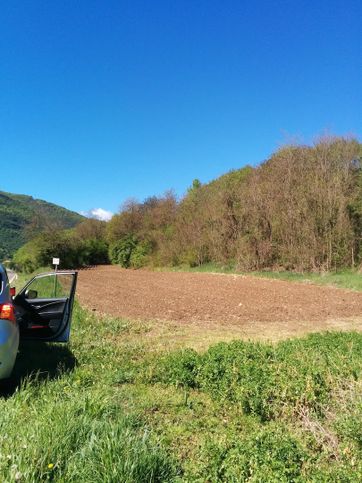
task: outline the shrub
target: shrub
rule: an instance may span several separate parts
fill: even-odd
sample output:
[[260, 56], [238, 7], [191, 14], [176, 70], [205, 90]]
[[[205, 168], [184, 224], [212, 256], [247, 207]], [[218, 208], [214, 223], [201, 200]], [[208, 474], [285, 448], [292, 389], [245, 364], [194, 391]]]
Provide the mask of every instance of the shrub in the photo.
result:
[[92, 239], [86, 239], [80, 243], [79, 249], [77, 254], [78, 266], [84, 266], [91, 265], [104, 264], [109, 263], [108, 250], [108, 244], [104, 240]]
[[136, 238], [132, 235], [127, 235], [120, 240], [115, 242], [110, 246], [109, 253], [109, 257], [112, 263], [121, 265], [122, 267], [127, 268], [130, 266], [130, 262], [133, 250], [137, 247], [137, 242]]
[[188, 387], [199, 387], [212, 396], [216, 401], [237, 403], [246, 414], [251, 414], [259, 417], [264, 421], [272, 420], [280, 417], [298, 414], [306, 409], [313, 412], [318, 416], [322, 415], [337, 387], [342, 388], [361, 377], [362, 365], [362, 335], [355, 333], [327, 333], [325, 334], [314, 334], [299, 340], [288, 340], [275, 346], [250, 342], [236, 341], [229, 343], [220, 343], [210, 348], [206, 353], [199, 355], [190, 350], [177, 352], [167, 357], [158, 370], [158, 380], [174, 384], [180, 383]]
[[108, 263], [108, 245], [104, 240], [98, 239], [80, 239], [73, 230], [67, 231], [59, 231], [43, 233], [27, 243], [16, 252], [14, 256], [14, 262], [18, 269], [25, 272], [30, 273], [40, 267], [49, 266], [51, 263], [52, 257], [56, 256], [60, 258], [61, 263], [60, 268], [75, 268], [102, 263]]
[[147, 241], [142, 241], [137, 244], [132, 251], [130, 258], [130, 266], [133, 268], [140, 268], [146, 265], [148, 260], [148, 255], [152, 252], [152, 248], [151, 244]]

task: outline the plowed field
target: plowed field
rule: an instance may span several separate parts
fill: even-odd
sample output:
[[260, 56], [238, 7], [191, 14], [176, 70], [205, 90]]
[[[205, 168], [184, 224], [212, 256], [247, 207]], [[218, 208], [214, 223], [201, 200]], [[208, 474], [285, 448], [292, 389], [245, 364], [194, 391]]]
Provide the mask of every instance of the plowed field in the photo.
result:
[[174, 272], [156, 272], [144, 270], [125, 270], [115, 266], [101, 266], [93, 269], [81, 271], [79, 275], [78, 294], [81, 303], [94, 311], [120, 317], [145, 321], [172, 322], [174, 327], [191, 325], [197, 328], [198, 332], [217, 329], [219, 332], [232, 330], [240, 336], [276, 339], [318, 330], [362, 330], [362, 293], [335, 288], [310, 284], [258, 278], [251, 276]]

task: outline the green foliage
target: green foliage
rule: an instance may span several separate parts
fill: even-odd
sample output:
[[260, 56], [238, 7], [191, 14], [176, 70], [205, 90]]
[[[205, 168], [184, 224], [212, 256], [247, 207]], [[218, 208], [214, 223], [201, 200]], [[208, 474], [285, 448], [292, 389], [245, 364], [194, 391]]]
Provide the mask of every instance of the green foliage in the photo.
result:
[[37, 200], [29, 196], [11, 194], [11, 193], [0, 192], [0, 259], [4, 259], [11, 256], [17, 249], [33, 236], [50, 227], [58, 229], [64, 229], [73, 227], [84, 219], [81, 215], [58, 206], [41, 200]]
[[143, 419], [135, 413], [127, 414], [124, 407], [119, 403], [112, 381], [121, 355], [116, 346], [103, 341], [111, 327], [99, 328], [99, 321], [76, 306], [73, 318], [72, 347], [53, 344], [24, 344], [20, 346], [20, 352], [12, 380], [1, 388], [0, 410], [1, 446], [0, 469], [0, 481], [41, 481], [144, 482], [171, 481], [177, 474], [177, 467]]
[[132, 251], [129, 262], [131, 267], [136, 269], [142, 267], [146, 265], [148, 261], [148, 255], [151, 253], [152, 249], [152, 244], [147, 241], [142, 241], [138, 243], [137, 243], [133, 250]]
[[129, 234], [121, 239], [111, 244], [109, 248], [109, 259], [113, 264], [117, 264], [125, 268], [129, 268], [129, 267], [137, 269], [146, 265], [148, 261], [148, 257], [152, 250], [152, 246], [151, 243], [145, 240], [138, 240], [133, 234]]
[[208, 481], [241, 482], [245, 481], [258, 482], [289, 482], [299, 480], [303, 477], [305, 465], [310, 456], [296, 438], [289, 434], [287, 428], [276, 424], [265, 427], [260, 427], [250, 434], [229, 440], [226, 444], [216, 445], [209, 445], [207, 454], [210, 464], [206, 468]]
[[137, 239], [132, 235], [128, 235], [120, 240], [110, 245], [109, 252], [109, 256], [111, 263], [118, 264], [125, 268], [129, 267], [131, 263], [131, 256], [137, 245]]
[[27, 273], [31, 273], [40, 267], [50, 266], [53, 257], [60, 257], [60, 268], [75, 268], [108, 262], [108, 245], [104, 240], [98, 239], [82, 239], [78, 237], [74, 231], [68, 230], [66, 231], [56, 231], [43, 233], [21, 247], [14, 255], [13, 261], [17, 268]]
[[190, 194], [196, 192], [202, 185], [199, 179], [194, 179], [190, 188], [188, 188], [188, 194]]
[[[152, 442], [145, 428], [136, 429], [133, 421], [122, 414], [122, 410], [112, 407], [112, 401], [102, 399], [102, 394], [95, 391], [77, 392], [58, 399], [56, 394], [57, 389], [50, 384], [46, 388], [24, 387], [20, 394], [12, 400], [1, 420], [1, 447], [7, 456], [0, 461], [0, 474], [5, 481], [15, 481], [21, 479], [25, 481], [51, 481], [55, 479], [65, 481], [122, 481], [126, 482], [143, 481], [166, 481], [172, 474], [172, 467], [166, 455]], [[33, 403], [28, 408], [26, 421], [21, 414], [21, 404], [26, 398]], [[43, 405], [40, 415], [35, 407], [36, 402]], [[15, 425], [15, 417], [25, 422], [20, 425], [18, 420]], [[15, 447], [19, 447], [19, 452], [14, 452]], [[63, 389], [59, 383], [58, 391]], [[12, 430], [17, 426], [17, 432]]]
[[260, 166], [253, 168], [249, 166], [228, 173], [207, 184], [195, 179], [183, 198], [178, 203], [173, 195], [167, 194], [163, 197], [151, 197], [140, 203], [130, 200], [108, 225], [108, 240], [113, 243], [131, 234], [141, 241], [147, 240], [151, 242], [152, 251], [143, 262], [155, 265], [175, 265], [184, 263], [194, 267], [207, 263], [235, 264], [240, 271], [280, 269], [319, 272], [358, 267], [362, 262], [362, 244], [360, 238], [362, 226], [361, 196], [362, 192], [361, 144], [357, 140], [340, 137], [324, 137], [311, 146], [293, 144], [282, 147]]
[[173, 384], [177, 387], [190, 388], [194, 388], [198, 386], [197, 378], [201, 363], [201, 358], [195, 350], [191, 349], [184, 349], [179, 352], [172, 353], [162, 360], [157, 360], [157, 368], [155, 373], [153, 376], [155, 380], [159, 380], [163, 382]]
[[83, 266], [95, 265], [109, 263], [108, 254], [108, 243], [104, 240], [91, 239], [87, 239], [79, 242], [79, 244], [76, 248], [76, 266], [80, 267]]
[[[31, 243], [29, 242], [22, 247], [18, 249], [14, 256], [13, 263], [12, 262], [13, 267], [18, 267], [22, 271], [27, 273], [31, 273], [35, 271], [40, 262], [40, 258], [38, 255], [38, 250], [35, 243]], [[49, 263], [45, 264], [48, 266]]]
[[[22, 344], [11, 383], [2, 388], [0, 427], [0, 477], [2, 481], [48, 481], [141, 482], [145, 481], [276, 482], [354, 482], [362, 479], [362, 426], [362, 335], [355, 333], [315, 334], [306, 338], [286, 341], [274, 346], [241, 341], [218, 344], [201, 354], [189, 349], [166, 353], [155, 350], [165, 339], [154, 339], [143, 323], [98, 316], [81, 309], [75, 304], [71, 345], [43, 344]], [[268, 412], [266, 402], [272, 406]]]
[[[146, 264], [164, 264], [175, 259], [174, 238], [175, 228], [174, 223], [177, 210], [177, 202], [175, 196], [172, 192], [166, 192], [164, 196], [160, 197], [152, 197], [145, 199], [143, 203], [139, 203], [133, 200], [126, 202], [119, 214], [115, 215], [107, 225], [107, 239], [111, 245], [111, 252], [110, 257], [112, 260], [118, 260], [118, 256], [116, 252], [120, 249], [126, 253], [120, 262], [114, 261], [114, 263], [119, 263], [123, 266], [130, 266], [138, 268]], [[123, 244], [123, 240], [128, 240], [128, 247], [122, 248]], [[129, 251], [134, 251], [132, 259], [128, 255]], [[129, 239], [134, 238], [134, 243]]]
[[362, 336], [358, 334], [327, 333], [323, 335], [312, 335], [300, 340], [290, 340], [280, 343], [276, 346], [249, 342], [237, 341], [229, 343], [221, 343], [211, 347], [205, 354], [200, 355], [190, 350], [172, 354], [158, 369], [158, 376], [161, 381], [192, 388], [197, 387], [210, 394], [215, 400], [238, 404], [245, 414], [251, 414], [258, 417], [263, 421], [269, 421], [284, 416], [291, 416], [307, 410], [321, 416], [334, 391], [336, 384], [347, 385], [361, 378], [362, 368]]
[[201, 354], [189, 349], [179, 351], [149, 360], [152, 367], [143, 368], [141, 381], [151, 383], [157, 392], [160, 382], [188, 393], [184, 404], [190, 411], [190, 425], [194, 426], [197, 401], [202, 393], [210, 395], [215, 405], [214, 412], [202, 418], [201, 413], [208, 407], [203, 404], [198, 415], [201, 419], [198, 428], [206, 433], [197, 464], [189, 470], [187, 481], [258, 482], [321, 481], [358, 481], [362, 476], [362, 335], [357, 333], [326, 333], [311, 335], [302, 339], [287, 340], [276, 345], [237, 341], [217, 344]]

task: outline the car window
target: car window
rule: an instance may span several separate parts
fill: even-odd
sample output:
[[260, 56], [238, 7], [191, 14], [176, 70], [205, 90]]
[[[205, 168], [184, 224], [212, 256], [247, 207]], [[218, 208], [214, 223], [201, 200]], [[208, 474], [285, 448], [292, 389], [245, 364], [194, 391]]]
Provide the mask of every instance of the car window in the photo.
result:
[[2, 293], [6, 284], [5, 280], [4, 279], [3, 275], [0, 271], [0, 294]]
[[53, 298], [67, 298], [70, 296], [73, 280], [73, 276], [70, 274], [50, 274], [45, 276], [41, 276], [33, 280], [33, 281], [27, 288], [27, 292], [36, 290], [37, 294], [36, 298], [40, 299]]

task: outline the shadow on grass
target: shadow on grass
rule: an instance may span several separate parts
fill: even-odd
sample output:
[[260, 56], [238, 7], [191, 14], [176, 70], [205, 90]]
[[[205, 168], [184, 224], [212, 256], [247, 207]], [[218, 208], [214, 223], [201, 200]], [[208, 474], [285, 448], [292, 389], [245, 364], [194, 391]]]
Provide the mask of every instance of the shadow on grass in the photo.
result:
[[29, 342], [20, 342], [19, 350], [14, 368], [10, 379], [2, 382], [0, 388], [0, 397], [10, 397], [15, 391], [21, 387], [22, 383], [25, 379], [30, 380], [35, 379], [40, 382], [45, 380], [56, 379], [66, 372], [72, 371], [76, 365], [76, 358], [66, 345], [53, 344], [42, 342]]

